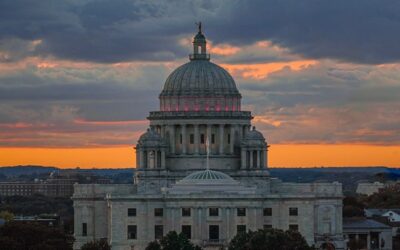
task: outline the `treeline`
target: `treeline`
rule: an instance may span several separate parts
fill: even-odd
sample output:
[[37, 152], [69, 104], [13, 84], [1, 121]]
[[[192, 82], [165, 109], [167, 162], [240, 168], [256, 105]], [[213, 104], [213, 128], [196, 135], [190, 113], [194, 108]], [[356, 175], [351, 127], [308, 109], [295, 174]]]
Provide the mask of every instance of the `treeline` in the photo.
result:
[[391, 186], [382, 189], [377, 193], [375, 193], [369, 196], [363, 195], [358, 195], [345, 197], [343, 201], [343, 217], [360, 217], [364, 216], [364, 209], [367, 208], [399, 208], [400, 204], [400, 182]]

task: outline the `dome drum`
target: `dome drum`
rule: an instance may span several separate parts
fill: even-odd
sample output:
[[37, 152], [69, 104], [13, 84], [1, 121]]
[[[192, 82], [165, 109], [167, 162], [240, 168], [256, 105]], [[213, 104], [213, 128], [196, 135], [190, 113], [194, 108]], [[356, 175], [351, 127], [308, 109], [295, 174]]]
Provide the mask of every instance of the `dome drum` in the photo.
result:
[[183, 111], [185, 112], [192, 111], [198, 112], [199, 111], [241, 111], [240, 98], [236, 95], [214, 96], [202, 96], [198, 95], [194, 96], [186, 95], [188, 96], [164, 96], [160, 97], [160, 111]]

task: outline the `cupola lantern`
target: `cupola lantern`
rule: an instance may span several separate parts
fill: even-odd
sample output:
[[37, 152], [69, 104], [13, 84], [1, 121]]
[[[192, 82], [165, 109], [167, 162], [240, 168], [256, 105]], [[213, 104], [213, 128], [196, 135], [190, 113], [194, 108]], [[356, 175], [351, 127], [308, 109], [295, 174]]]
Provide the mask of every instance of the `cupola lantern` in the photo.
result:
[[193, 54], [192, 54], [189, 56], [190, 60], [210, 60], [210, 56], [211, 55], [207, 54], [206, 42], [207, 44], [206, 39], [203, 33], [202, 32], [202, 25], [201, 22], [197, 23], [198, 27], [198, 32], [194, 38], [193, 41]]

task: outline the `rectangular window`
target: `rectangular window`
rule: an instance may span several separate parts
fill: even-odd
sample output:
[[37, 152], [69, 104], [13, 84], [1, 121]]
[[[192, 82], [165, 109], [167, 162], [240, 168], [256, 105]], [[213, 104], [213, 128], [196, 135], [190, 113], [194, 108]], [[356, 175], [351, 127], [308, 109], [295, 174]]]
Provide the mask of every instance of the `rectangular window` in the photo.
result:
[[246, 216], [246, 208], [237, 208], [237, 216]]
[[298, 208], [294, 207], [290, 207], [289, 210], [289, 215], [292, 216], [298, 216]]
[[184, 143], [183, 142], [183, 137], [181, 133], [180, 135], [180, 144]]
[[128, 208], [128, 217], [135, 217], [136, 215], [136, 208]]
[[219, 240], [219, 226], [217, 225], [209, 225], [209, 239], [212, 240]]
[[272, 208], [264, 208], [263, 211], [263, 216], [272, 216]]
[[137, 226], [135, 225], [128, 225], [127, 228], [127, 235], [128, 239], [137, 239]]
[[230, 134], [228, 132], [227, 139], [227, 143], [230, 144], [231, 138], [230, 139]]
[[205, 138], [204, 134], [201, 134], [200, 137], [200, 143], [203, 144], [205, 143]]
[[266, 225], [263, 225], [263, 229], [265, 230], [270, 229], [272, 229], [272, 225], [268, 224], [264, 224]]
[[209, 208], [209, 216], [219, 216], [219, 209], [217, 208]]
[[246, 233], [246, 225], [237, 225], [237, 234], [242, 234]]
[[190, 135], [189, 139], [190, 137], [189, 141], [190, 139], [190, 144], [194, 144], [194, 134], [190, 134]]
[[191, 215], [191, 208], [182, 208], [182, 216], [185, 217], [190, 217]]
[[212, 134], [211, 137], [211, 144], [214, 144], [215, 142], [215, 134]]
[[163, 208], [155, 208], [154, 211], [154, 216], [157, 217], [162, 217], [163, 215]]
[[296, 224], [290, 224], [289, 226], [289, 230], [294, 231], [298, 231], [298, 225]]
[[163, 235], [163, 225], [155, 225], [154, 230], [155, 239], [162, 239]]
[[187, 239], [191, 239], [191, 225], [182, 225], [182, 231], [181, 229], [182, 234], [186, 236]]
[[82, 223], [82, 236], [87, 236], [87, 223]]

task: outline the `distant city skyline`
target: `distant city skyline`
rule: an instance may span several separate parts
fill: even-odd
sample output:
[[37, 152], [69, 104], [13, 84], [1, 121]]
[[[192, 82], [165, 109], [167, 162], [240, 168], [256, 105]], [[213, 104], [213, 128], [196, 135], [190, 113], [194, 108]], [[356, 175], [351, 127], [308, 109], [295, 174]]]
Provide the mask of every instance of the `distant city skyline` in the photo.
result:
[[399, 47], [400, 3], [389, 1], [347, 1], [319, 3], [291, 1], [211, 1], [160, 3], [122, 0], [72, 2], [60, 1], [56, 3], [16, 1], [0, 4], [0, 80], [0, 165], [36, 164], [63, 167], [135, 167], [135, 153], [133, 148], [139, 136], [148, 125], [146, 118], [149, 111], [158, 110], [156, 99], [167, 77], [172, 70], [187, 60], [196, 22], [202, 21], [204, 31], [211, 39], [209, 45], [212, 61], [221, 65], [232, 74], [243, 97], [243, 110], [250, 110], [255, 116], [253, 123], [264, 135], [271, 146], [269, 163], [271, 167], [348, 166], [377, 166], [400, 167], [400, 52]]

